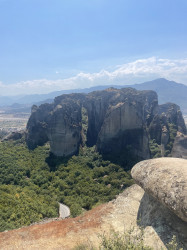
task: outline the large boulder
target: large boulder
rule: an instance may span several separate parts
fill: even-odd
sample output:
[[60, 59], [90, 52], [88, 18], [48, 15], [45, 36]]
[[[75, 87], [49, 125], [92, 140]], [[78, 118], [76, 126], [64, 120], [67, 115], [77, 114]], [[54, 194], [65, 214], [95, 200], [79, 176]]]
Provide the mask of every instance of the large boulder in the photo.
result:
[[166, 206], [185, 222], [187, 222], [187, 160], [183, 159], [173, 158], [160, 158], [156, 159], [148, 160], [140, 162], [133, 167], [131, 171], [132, 176], [136, 183], [142, 187], [145, 191], [145, 192], [149, 194], [164, 205]]

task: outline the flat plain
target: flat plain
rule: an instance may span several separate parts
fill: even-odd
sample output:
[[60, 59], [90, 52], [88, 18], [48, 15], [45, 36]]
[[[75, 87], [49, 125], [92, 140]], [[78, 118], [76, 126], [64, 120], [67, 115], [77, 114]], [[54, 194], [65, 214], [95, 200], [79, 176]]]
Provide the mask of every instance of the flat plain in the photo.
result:
[[5, 111], [1, 110], [0, 111], [0, 131], [5, 131], [9, 133], [10, 132], [18, 131], [22, 130], [26, 128], [26, 125], [30, 115], [30, 113], [6, 113]]

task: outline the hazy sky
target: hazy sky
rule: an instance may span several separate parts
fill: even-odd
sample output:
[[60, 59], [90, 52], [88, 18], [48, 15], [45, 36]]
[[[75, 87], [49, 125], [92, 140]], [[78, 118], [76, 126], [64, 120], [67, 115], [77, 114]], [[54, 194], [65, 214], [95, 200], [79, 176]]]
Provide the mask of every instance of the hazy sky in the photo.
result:
[[0, 0], [0, 95], [7, 95], [29, 93], [44, 93], [56, 90], [87, 87], [95, 85], [112, 83], [123, 84], [136, 83], [161, 77], [187, 84], [187, 0], [88, 0]]

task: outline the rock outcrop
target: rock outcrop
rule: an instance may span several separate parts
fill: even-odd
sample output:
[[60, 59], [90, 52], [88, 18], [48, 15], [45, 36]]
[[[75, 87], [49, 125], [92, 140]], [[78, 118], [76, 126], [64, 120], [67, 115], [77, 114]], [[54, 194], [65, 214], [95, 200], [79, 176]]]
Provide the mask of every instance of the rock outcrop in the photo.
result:
[[138, 91], [131, 88], [117, 89], [111, 88], [106, 90], [93, 92], [89, 94], [79, 94], [63, 95], [56, 98], [53, 104], [44, 104], [38, 107], [33, 105], [32, 113], [27, 125], [26, 141], [29, 148], [33, 149], [38, 145], [42, 145], [48, 141], [50, 142], [51, 152], [58, 156], [68, 156], [76, 153], [82, 140], [82, 108], [86, 109], [88, 120], [87, 137], [86, 141], [88, 146], [96, 145], [97, 150], [104, 155], [119, 154], [123, 155], [126, 150], [130, 150], [132, 154], [140, 160], [150, 158], [149, 139], [155, 139], [157, 143], [163, 145], [163, 154], [165, 154], [165, 149], [170, 140], [170, 124], [174, 125], [176, 130], [186, 133], [183, 117], [178, 106], [174, 104], [158, 105], [157, 94], [153, 91]]
[[154, 159], [140, 162], [133, 167], [131, 171], [132, 176], [136, 183], [142, 187], [145, 191], [147, 193], [154, 197], [158, 201], [167, 207], [175, 214], [184, 221], [187, 222], [187, 162], [185, 159], [171, 158], [157, 158], [159, 159]]
[[26, 136], [27, 145], [32, 149], [38, 145], [42, 145], [48, 141], [50, 141], [51, 152], [58, 156], [67, 156], [75, 154], [78, 150], [80, 144], [81, 138], [81, 107], [76, 99], [76, 94], [73, 99], [69, 96], [64, 96], [59, 103], [58, 97], [55, 101], [54, 105], [46, 104], [41, 105], [39, 108], [35, 106], [33, 108], [32, 113], [27, 125], [27, 138]]
[[111, 88], [105, 91], [98, 92], [94, 92], [88, 95], [85, 107], [87, 108], [88, 112], [88, 136], [87, 134], [88, 145], [92, 145], [96, 144], [99, 152], [103, 154], [116, 154], [114, 153], [122, 154], [126, 147], [131, 146], [134, 154], [141, 159], [148, 159], [150, 156], [148, 140], [148, 135], [146, 129], [147, 124], [156, 111], [157, 103], [157, 96], [155, 92], [151, 91], [139, 91], [129, 88], [119, 90]]
[[174, 138], [178, 132], [182, 133], [184, 136], [186, 133], [186, 128], [184, 120], [179, 106], [175, 104], [171, 103], [165, 103], [167, 104], [159, 105], [158, 108], [157, 113], [152, 120], [150, 125], [149, 128], [150, 139], [154, 139], [157, 144], [160, 145], [161, 152], [161, 156], [171, 156], [171, 152], [173, 144]]
[[168, 122], [176, 125], [177, 127], [177, 131], [182, 132], [180, 133], [186, 134], [186, 128], [184, 120], [181, 113], [180, 108], [178, 105], [171, 103], [167, 103], [165, 104], [159, 105], [158, 112], [158, 114], [162, 116], [162, 119], [163, 123], [167, 121]]
[[180, 158], [187, 159], [187, 135], [185, 135], [179, 132], [177, 132], [177, 137], [176, 135], [172, 150], [172, 157], [175, 157]]

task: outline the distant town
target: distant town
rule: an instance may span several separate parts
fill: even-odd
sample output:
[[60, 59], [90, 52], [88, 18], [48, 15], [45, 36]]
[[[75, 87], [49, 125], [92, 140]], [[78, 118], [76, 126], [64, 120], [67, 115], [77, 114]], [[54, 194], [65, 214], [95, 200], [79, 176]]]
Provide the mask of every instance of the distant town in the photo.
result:
[[1, 109], [0, 110], [0, 138], [2, 138], [8, 134], [12, 132], [18, 131], [22, 130], [26, 128], [26, 125], [30, 115], [30, 113], [16, 113], [6, 112], [5, 110]]

